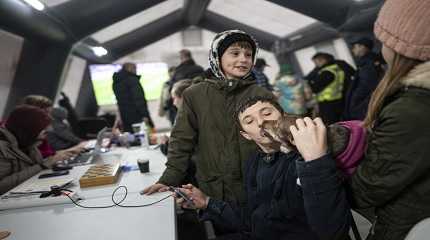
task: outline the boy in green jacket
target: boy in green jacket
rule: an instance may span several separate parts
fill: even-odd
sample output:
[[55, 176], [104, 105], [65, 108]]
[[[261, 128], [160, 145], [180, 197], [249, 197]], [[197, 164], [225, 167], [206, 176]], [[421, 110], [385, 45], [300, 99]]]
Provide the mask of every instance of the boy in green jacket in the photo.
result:
[[205, 80], [188, 88], [183, 94], [183, 104], [177, 115], [177, 119], [171, 134], [166, 169], [157, 183], [144, 189], [144, 193], [149, 194], [159, 191], [166, 190], [165, 186], [179, 186], [184, 178], [191, 155], [196, 154], [196, 176], [199, 187], [203, 192], [215, 199], [243, 202], [244, 198], [243, 171], [244, 161], [248, 159], [249, 155], [257, 149], [255, 143], [242, 138], [234, 122], [234, 107], [240, 101], [251, 96], [272, 96], [270, 92], [257, 85], [251, 72], [254, 63], [258, 52], [258, 44], [251, 36], [240, 30], [229, 30], [216, 35], [212, 43], [209, 55], [210, 70]]

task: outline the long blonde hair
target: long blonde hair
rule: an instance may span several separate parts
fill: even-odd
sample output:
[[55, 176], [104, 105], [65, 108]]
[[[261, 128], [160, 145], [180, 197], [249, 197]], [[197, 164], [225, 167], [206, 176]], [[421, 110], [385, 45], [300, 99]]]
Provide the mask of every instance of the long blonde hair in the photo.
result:
[[401, 81], [414, 67], [422, 62], [418, 60], [406, 57], [395, 52], [394, 53], [394, 57], [390, 67], [387, 70], [383, 78], [378, 85], [372, 95], [370, 100], [366, 117], [364, 120], [364, 127], [371, 131], [376, 120], [383, 106], [385, 99], [398, 91], [402, 86]]

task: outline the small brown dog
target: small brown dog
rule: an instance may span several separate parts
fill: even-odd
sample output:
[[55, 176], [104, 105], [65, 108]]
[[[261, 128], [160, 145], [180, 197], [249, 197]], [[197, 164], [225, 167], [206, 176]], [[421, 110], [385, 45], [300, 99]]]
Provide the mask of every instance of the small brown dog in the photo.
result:
[[[264, 121], [261, 130], [261, 134], [269, 138], [273, 141], [279, 142], [281, 145], [281, 151], [286, 151], [296, 150], [293, 137], [290, 131], [290, 126], [296, 125], [296, 120], [303, 117], [289, 114], [285, 114], [278, 120]], [[331, 124], [327, 129], [328, 146], [330, 151], [335, 156], [336, 156], [343, 152], [346, 148], [348, 144], [349, 140], [349, 129], [345, 127], [338, 124]]]

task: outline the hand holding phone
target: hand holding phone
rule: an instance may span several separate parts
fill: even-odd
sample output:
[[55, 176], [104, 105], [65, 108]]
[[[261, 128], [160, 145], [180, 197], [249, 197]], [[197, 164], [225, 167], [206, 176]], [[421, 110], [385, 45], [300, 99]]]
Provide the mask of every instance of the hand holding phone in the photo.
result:
[[177, 188], [170, 186], [169, 187], [169, 191], [171, 191], [175, 193], [175, 197], [177, 198], [181, 198], [185, 200], [190, 206], [193, 206], [194, 204], [193, 202], [187, 195]]

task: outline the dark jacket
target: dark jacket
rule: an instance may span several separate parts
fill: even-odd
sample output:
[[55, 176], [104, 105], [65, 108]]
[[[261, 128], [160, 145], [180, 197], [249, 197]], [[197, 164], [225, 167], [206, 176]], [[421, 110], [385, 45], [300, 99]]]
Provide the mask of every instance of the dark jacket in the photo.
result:
[[286, 154], [280, 152], [269, 154], [259, 152], [246, 162], [245, 175], [245, 183], [247, 198], [247, 204], [242, 207], [218, 200], [210, 199], [207, 209], [203, 211], [202, 218], [211, 220], [215, 226], [225, 231], [235, 232], [239, 231], [244, 239], [248, 238], [254, 239], [323, 240], [347, 239], [351, 217], [349, 204], [334, 162], [330, 154], [310, 162], [304, 162], [298, 153], [292, 152]]
[[346, 103], [346, 97], [348, 93], [348, 89], [349, 89], [356, 74], [356, 70], [349, 64], [346, 61], [342, 60], [335, 60], [335, 63], [344, 71], [345, 75], [344, 83], [343, 88], [343, 93], [342, 91], [343, 97], [343, 99]]
[[50, 127], [47, 132], [47, 137], [49, 145], [56, 151], [66, 149], [74, 146], [80, 143], [82, 140], [73, 133], [71, 127], [65, 121], [67, 118], [67, 111], [63, 108], [54, 108], [51, 112], [52, 122]]
[[273, 91], [273, 86], [269, 83], [269, 79], [268, 78], [264, 72], [256, 69], [255, 67], [252, 71], [253, 74], [257, 84], [260, 86], [265, 88], [270, 91]]
[[192, 79], [199, 76], [203, 75], [204, 71], [204, 69], [200, 66], [195, 63], [194, 60], [190, 59], [180, 64], [175, 70], [175, 72], [171, 80], [170, 86], [173, 86], [173, 84], [180, 80], [187, 79]]
[[236, 105], [239, 101], [252, 96], [261, 95], [272, 95], [271, 93], [255, 84], [251, 74], [247, 79], [225, 81], [214, 78], [209, 78], [186, 89], [183, 94], [183, 104], [178, 113], [169, 143], [168, 158], [165, 170], [159, 182], [168, 185], [178, 185], [183, 179], [186, 174], [190, 157], [196, 153], [196, 175], [199, 186], [206, 194], [217, 199], [234, 201], [243, 200], [243, 176], [242, 171], [243, 163], [256, 148], [255, 143], [244, 139], [240, 134], [233, 117]]
[[375, 207], [377, 218], [373, 236], [369, 239], [385, 240], [383, 239], [398, 240], [403, 239], [414, 224], [425, 218], [430, 217], [430, 120], [430, 62], [418, 66], [415, 70], [411, 71], [401, 84], [405, 87], [388, 99], [380, 113], [371, 133], [368, 138], [368, 148], [363, 160], [352, 177], [351, 182], [355, 207], [364, 208]]
[[[191, 79], [205, 75], [204, 74], [204, 69], [200, 66], [195, 64], [194, 60], [191, 59], [182, 63], [175, 69], [175, 73], [169, 81], [169, 93], [171, 92], [173, 85], [179, 81], [186, 79]], [[170, 96], [169, 98], [165, 100], [165, 110], [168, 111], [169, 115], [169, 119], [171, 122], [173, 124], [177, 114], [177, 109], [173, 104], [173, 100]]]
[[113, 78], [113, 90], [117, 100], [117, 103], [124, 128], [125, 131], [132, 132], [132, 124], [142, 122], [144, 117], [148, 118], [150, 127], [154, 127], [153, 123], [148, 110], [147, 102], [145, 96], [144, 91], [139, 81], [140, 76], [129, 72], [122, 69], [118, 72], [114, 73]]
[[375, 61], [376, 55], [372, 53], [368, 53], [368, 54], [360, 58], [357, 62], [357, 71], [355, 76], [346, 94], [344, 119], [349, 120], [363, 120], [366, 115], [370, 98], [372, 94], [379, 82], [383, 75], [383, 71], [375, 65]]

